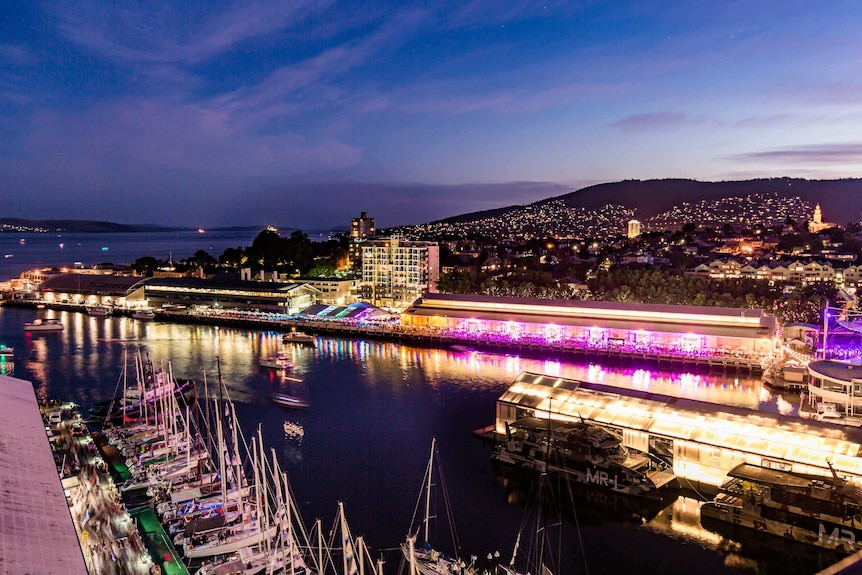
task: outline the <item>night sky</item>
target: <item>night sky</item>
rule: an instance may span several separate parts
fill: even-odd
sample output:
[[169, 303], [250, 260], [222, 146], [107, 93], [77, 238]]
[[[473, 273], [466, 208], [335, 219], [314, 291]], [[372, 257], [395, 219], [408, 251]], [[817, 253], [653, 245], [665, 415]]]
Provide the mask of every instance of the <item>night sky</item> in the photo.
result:
[[376, 2], [321, 0], [210, 2], [49, 2], [4, 0], [0, 22], [0, 217], [101, 219], [118, 222], [200, 226], [266, 224], [314, 228], [343, 225], [366, 210], [380, 227], [428, 221], [465, 212], [534, 201], [597, 182], [672, 177], [718, 180], [776, 176], [827, 178], [862, 176], [862, 1], [727, 2], [459, 0]]

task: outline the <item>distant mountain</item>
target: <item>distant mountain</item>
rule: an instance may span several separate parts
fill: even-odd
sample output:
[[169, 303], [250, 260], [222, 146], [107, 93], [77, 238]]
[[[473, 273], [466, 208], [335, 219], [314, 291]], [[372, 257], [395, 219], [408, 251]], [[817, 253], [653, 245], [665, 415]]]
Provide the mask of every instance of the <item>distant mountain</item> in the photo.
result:
[[57, 219], [41, 220], [34, 220], [15, 218], [0, 218], [0, 232], [38, 231], [76, 233], [120, 233], [153, 232], [185, 231], [189, 228], [166, 227], [151, 225], [133, 225], [99, 221]]
[[[634, 211], [636, 219], [647, 220], [684, 203], [693, 203], [705, 200], [716, 200], [727, 197], [741, 197], [757, 194], [775, 193], [787, 197], [798, 197], [808, 202], [821, 204], [824, 220], [842, 224], [862, 219], [862, 179], [814, 180], [787, 178], [769, 178], [740, 181], [710, 182], [683, 179], [631, 180], [593, 185], [559, 196], [535, 202], [532, 206], [541, 207], [552, 202], [561, 201], [568, 207], [589, 210], [598, 210], [609, 204], [623, 206]], [[461, 223], [500, 217], [511, 211], [523, 209], [522, 205], [470, 213], [439, 220], [444, 223]]]

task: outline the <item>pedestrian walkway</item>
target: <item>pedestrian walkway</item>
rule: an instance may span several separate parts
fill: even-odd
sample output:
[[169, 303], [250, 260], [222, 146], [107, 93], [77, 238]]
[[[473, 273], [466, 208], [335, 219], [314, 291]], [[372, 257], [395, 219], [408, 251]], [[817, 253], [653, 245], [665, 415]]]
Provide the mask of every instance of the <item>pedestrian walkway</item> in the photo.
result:
[[148, 523], [136, 522], [133, 518], [152, 511], [148, 506], [131, 514], [122, 502], [108, 467], [83, 423], [75, 405], [50, 403], [42, 406], [42, 411], [54, 436], [55, 458], [62, 475], [69, 508], [89, 573], [103, 575], [149, 575], [168, 572], [177, 575], [188, 575], [187, 569], [178, 561], [171, 545], [164, 554], [162, 547], [152, 545], [147, 536], [153, 531]]

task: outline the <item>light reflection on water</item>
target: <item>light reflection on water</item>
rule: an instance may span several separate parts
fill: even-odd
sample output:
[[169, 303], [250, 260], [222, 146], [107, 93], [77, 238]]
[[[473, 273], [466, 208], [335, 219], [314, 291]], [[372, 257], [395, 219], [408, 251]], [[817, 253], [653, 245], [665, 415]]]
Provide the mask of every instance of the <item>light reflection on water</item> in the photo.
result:
[[[510, 503], [501, 482], [490, 469], [488, 449], [469, 433], [494, 421], [495, 400], [523, 370], [732, 405], [769, 408], [782, 405], [756, 379], [716, 373], [659, 370], [649, 365], [618, 366], [407, 346], [389, 342], [318, 337], [316, 348], [282, 344], [280, 333], [141, 321], [120, 317], [98, 318], [79, 313], [45, 311], [41, 315], [58, 318], [66, 325], [63, 333], [23, 333], [23, 323], [36, 317], [36, 311], [0, 307], [0, 342], [16, 348], [15, 376], [32, 381], [40, 396], [74, 401], [85, 407], [111, 396], [121, 383], [124, 361], [132, 375], [135, 353], [158, 364], [169, 362], [175, 376], [197, 380], [201, 394], [205, 377], [212, 396], [219, 370], [247, 433], [261, 424], [267, 446], [275, 449], [290, 474], [305, 518], [330, 517], [338, 500], [345, 501], [356, 532], [368, 534], [369, 544], [389, 548], [401, 543], [420, 484], [432, 435], [437, 437], [464, 546], [483, 558], [488, 551], [510, 549], [524, 512]], [[727, 540], [699, 527], [696, 500], [681, 500], [649, 519], [644, 526], [623, 507], [621, 520], [618, 500], [594, 492], [584, 504], [592, 513], [582, 514], [581, 532], [591, 573], [615, 573], [635, 562], [646, 572], [662, 573], [762, 571], [805, 573], [806, 563], [776, 566], [729, 549]], [[310, 398], [311, 409], [289, 411], [268, 401], [270, 392], [286, 390]], [[283, 350], [295, 367], [285, 374], [259, 367], [258, 359]], [[568, 549], [572, 565], [581, 565], [578, 548]], [[674, 560], [682, 552], [685, 562]]]

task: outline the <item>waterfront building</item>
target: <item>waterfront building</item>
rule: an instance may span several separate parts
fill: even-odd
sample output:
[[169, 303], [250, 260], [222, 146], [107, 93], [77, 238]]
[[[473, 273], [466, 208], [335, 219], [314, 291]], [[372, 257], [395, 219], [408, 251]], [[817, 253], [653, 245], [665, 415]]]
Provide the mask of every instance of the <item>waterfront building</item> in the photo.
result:
[[672, 464], [674, 472], [679, 478], [713, 487], [719, 486], [733, 467], [745, 463], [782, 470], [831, 477], [830, 464], [836, 472], [862, 487], [862, 433], [859, 429], [744, 408], [686, 399], [626, 388], [589, 383], [546, 375], [525, 372], [497, 399], [496, 418], [493, 430], [497, 437], [505, 437], [506, 426], [524, 417], [537, 417], [568, 421], [583, 420], [610, 428], [622, 436], [624, 445], [647, 452]]
[[73, 273], [60, 273], [45, 279], [39, 286], [39, 290], [42, 300], [50, 304], [72, 304], [92, 306], [127, 307], [133, 307], [144, 305], [145, 292], [144, 287], [151, 278], [145, 278], [138, 276], [112, 275], [100, 275]]
[[361, 271], [362, 249], [362, 244], [369, 238], [376, 234], [374, 218], [368, 217], [366, 212], [362, 211], [359, 218], [355, 218], [351, 219], [350, 231], [349, 258], [349, 264], [351, 268], [356, 271]]
[[440, 271], [439, 246], [436, 242], [409, 241], [396, 237], [365, 241], [362, 247], [362, 299], [382, 308], [401, 311], [424, 294], [435, 290]]
[[292, 315], [312, 305], [321, 297], [322, 293], [319, 289], [304, 283], [283, 283], [251, 281], [239, 279], [235, 274], [218, 274], [213, 279], [189, 278], [154, 278], [145, 284], [144, 296], [151, 307], [159, 308], [196, 307], [251, 310]]
[[329, 277], [331, 278], [297, 278], [287, 283], [302, 284], [317, 289], [320, 293], [315, 303], [331, 306], [344, 306], [358, 301], [357, 294], [359, 281], [354, 279], [348, 279]]
[[641, 222], [635, 219], [633, 219], [628, 221], [627, 228], [627, 238], [632, 239], [637, 238], [641, 233]]
[[447, 330], [525, 341], [536, 339], [548, 342], [573, 342], [587, 347], [626, 348], [680, 355], [730, 351], [771, 357], [777, 350], [778, 323], [775, 317], [753, 309], [647, 304], [570, 300], [554, 300], [476, 295], [430, 293], [415, 302], [402, 313], [402, 324]]

